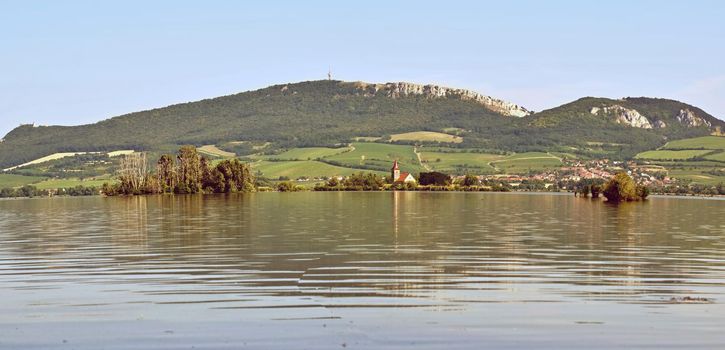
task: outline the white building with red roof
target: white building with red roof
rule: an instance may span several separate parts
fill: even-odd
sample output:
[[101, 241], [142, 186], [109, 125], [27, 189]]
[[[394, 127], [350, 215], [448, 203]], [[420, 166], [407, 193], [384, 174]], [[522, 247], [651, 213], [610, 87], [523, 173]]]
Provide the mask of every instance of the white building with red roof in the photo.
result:
[[395, 160], [391, 169], [391, 176], [394, 184], [407, 183], [417, 183], [416, 179], [408, 172], [400, 172], [399, 165], [397, 160]]

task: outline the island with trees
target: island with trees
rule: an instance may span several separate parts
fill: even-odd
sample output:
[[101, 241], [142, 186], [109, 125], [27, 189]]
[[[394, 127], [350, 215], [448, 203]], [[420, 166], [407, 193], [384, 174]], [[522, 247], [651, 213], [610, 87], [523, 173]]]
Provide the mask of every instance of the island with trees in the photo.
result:
[[181, 194], [251, 192], [256, 191], [255, 178], [248, 164], [244, 164], [237, 159], [225, 160], [212, 164], [207, 158], [200, 155], [194, 146], [184, 146], [179, 150], [177, 155], [163, 154], [156, 163], [156, 172], [149, 171], [147, 165], [147, 157], [145, 153], [135, 153], [124, 157], [121, 162], [118, 179], [118, 183], [112, 184], [107, 183], [102, 186], [101, 192], [106, 196], [125, 195], [160, 194], [168, 193]]

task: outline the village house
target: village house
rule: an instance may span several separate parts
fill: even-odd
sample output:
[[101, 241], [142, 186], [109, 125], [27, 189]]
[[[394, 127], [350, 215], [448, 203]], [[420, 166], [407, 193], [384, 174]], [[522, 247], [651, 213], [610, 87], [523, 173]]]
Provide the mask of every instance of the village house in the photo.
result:
[[391, 177], [393, 180], [393, 184], [416, 183], [416, 180], [410, 173], [406, 172], [401, 173], [399, 167], [397, 160], [395, 160], [391, 169]]

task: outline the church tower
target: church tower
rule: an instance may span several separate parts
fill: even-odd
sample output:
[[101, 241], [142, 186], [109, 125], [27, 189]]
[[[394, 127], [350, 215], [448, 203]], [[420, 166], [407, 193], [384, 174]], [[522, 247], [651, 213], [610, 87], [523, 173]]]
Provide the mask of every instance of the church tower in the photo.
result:
[[393, 166], [391, 170], [392, 180], [393, 184], [394, 183], [399, 179], [400, 175], [400, 171], [399, 166], [397, 160], [395, 160], [393, 164]]

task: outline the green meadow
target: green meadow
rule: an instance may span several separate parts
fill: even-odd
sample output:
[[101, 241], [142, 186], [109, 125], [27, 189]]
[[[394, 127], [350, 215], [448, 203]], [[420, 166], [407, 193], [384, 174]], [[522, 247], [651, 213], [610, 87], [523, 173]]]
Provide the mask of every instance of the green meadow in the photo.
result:
[[665, 149], [679, 150], [688, 149], [698, 149], [721, 150], [725, 150], [725, 136], [703, 136], [705, 137], [700, 137], [678, 140], [669, 142], [662, 148]]
[[42, 181], [46, 179], [45, 177], [33, 176], [29, 176], [10, 174], [0, 174], [0, 188], [14, 188], [36, 183]]
[[458, 152], [453, 153], [443, 152], [432, 152], [424, 151], [420, 152], [422, 161], [432, 170], [441, 172], [460, 173], [471, 171], [482, 174], [494, 173], [495, 169], [488, 163], [505, 157], [501, 155], [482, 153]]
[[677, 168], [669, 170], [669, 175], [674, 178], [690, 180], [694, 183], [702, 184], [707, 185], [716, 185], [720, 183], [725, 183], [725, 176], [715, 175], [706, 172], [702, 170], [685, 168]]
[[[725, 163], [725, 151], [720, 151], [720, 152], [713, 154], [708, 155], [704, 157], [705, 159], [717, 161]], [[725, 164], [722, 165], [725, 166]]]
[[563, 165], [562, 161], [557, 157], [548, 153], [542, 152], [526, 152], [512, 155], [500, 160], [494, 161], [490, 163], [498, 170], [503, 173], [519, 174], [531, 172], [532, 171], [537, 172], [560, 167]]
[[294, 148], [279, 154], [271, 155], [256, 156], [252, 158], [283, 160], [315, 160], [339, 154], [350, 151], [352, 149], [347, 147], [339, 148], [313, 147], [308, 147], [304, 148]]
[[68, 188], [79, 186], [90, 187], [101, 187], [105, 183], [113, 183], [117, 180], [109, 179], [103, 179], [83, 180], [76, 178], [69, 178], [65, 179], [51, 179], [32, 184], [36, 187], [41, 190], [49, 189], [53, 189]]
[[430, 142], [453, 143], [459, 143], [463, 142], [463, 138], [459, 136], [452, 135], [444, 133], [427, 131], [415, 131], [417, 132], [412, 132], [396, 134], [391, 135], [391, 141], [411, 141]]
[[363, 168], [387, 172], [394, 160], [398, 160], [402, 171], [417, 173], [425, 170], [420, 164], [412, 146], [376, 143], [352, 143], [353, 151], [338, 154], [325, 158], [325, 160], [341, 166], [345, 166], [355, 168]]
[[252, 164], [254, 170], [260, 172], [262, 176], [271, 179], [277, 179], [283, 176], [293, 180], [302, 177], [308, 177], [312, 178], [317, 177], [347, 176], [351, 174], [362, 170], [336, 166], [317, 161], [260, 161]]
[[663, 160], [685, 160], [695, 158], [711, 152], [710, 150], [655, 150], [651, 151], [648, 151], [637, 154], [635, 158], [638, 159]]
[[705, 136], [673, 141], [668, 143], [660, 149], [639, 153], [635, 158], [650, 162], [654, 164], [663, 166], [667, 169], [669, 176], [677, 179], [688, 180], [695, 184], [714, 185], [725, 181], [725, 176], [720, 175], [725, 168], [725, 137], [717, 136]]

